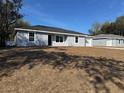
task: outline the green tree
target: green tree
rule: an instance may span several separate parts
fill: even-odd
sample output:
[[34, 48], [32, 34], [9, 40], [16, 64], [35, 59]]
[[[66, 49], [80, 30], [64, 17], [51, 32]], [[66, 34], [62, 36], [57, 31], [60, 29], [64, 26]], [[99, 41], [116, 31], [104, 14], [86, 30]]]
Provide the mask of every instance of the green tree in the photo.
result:
[[89, 33], [92, 35], [96, 35], [100, 33], [101, 33], [101, 29], [102, 25], [101, 23], [95, 22], [92, 26], [90, 30], [89, 28]]
[[18, 19], [14, 27], [17, 28], [26, 27], [30, 26], [30, 24], [22, 19], [19, 20]]
[[117, 18], [115, 22], [116, 26], [116, 33], [119, 35], [123, 35], [124, 37], [124, 16], [121, 16]]
[[102, 25], [101, 29], [101, 33], [99, 34], [110, 34], [112, 29], [111, 28], [113, 24], [108, 22], [106, 22]]
[[13, 31], [12, 28], [13, 25], [16, 24], [17, 20], [23, 17], [20, 13], [19, 10], [21, 9], [22, 5], [22, 0], [1, 0], [0, 3], [0, 46], [5, 46], [6, 39], [7, 41], [9, 38], [9, 36], [12, 32]]
[[118, 16], [115, 22], [106, 22], [101, 25], [99, 24], [101, 23], [97, 23], [96, 25], [96, 23], [94, 24], [93, 25], [91, 29], [89, 31], [91, 35], [104, 34], [111, 34], [120, 35], [124, 36], [124, 16], [120, 16], [119, 18]]
[[19, 28], [32, 26], [30, 24], [22, 19], [18, 19], [16, 23], [11, 26], [10, 31], [13, 33], [9, 34], [10, 41], [11, 40], [13, 40], [15, 36], [16, 32], [15, 32], [14, 28]]

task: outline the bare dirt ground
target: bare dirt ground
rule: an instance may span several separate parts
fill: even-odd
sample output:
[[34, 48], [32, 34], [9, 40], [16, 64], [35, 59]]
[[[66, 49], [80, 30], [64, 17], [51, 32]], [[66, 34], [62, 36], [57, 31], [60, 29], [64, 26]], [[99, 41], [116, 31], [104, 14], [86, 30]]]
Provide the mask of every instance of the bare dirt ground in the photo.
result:
[[16, 48], [4, 49], [0, 49], [0, 93], [124, 93], [124, 50], [114, 50], [110, 49], [94, 48], [66, 48], [62, 47], [60, 48]]
[[104, 47], [102, 48], [113, 49], [124, 50], [124, 47]]

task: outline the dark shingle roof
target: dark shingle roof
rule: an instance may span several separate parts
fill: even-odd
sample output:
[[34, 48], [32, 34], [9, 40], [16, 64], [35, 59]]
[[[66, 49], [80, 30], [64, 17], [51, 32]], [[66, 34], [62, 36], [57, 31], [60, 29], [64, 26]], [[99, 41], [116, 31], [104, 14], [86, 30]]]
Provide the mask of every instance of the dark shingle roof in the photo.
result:
[[28, 29], [37, 30], [44, 31], [57, 32], [64, 33], [77, 34], [85, 35], [85, 34], [78, 32], [70, 30], [60, 28], [56, 27], [52, 27], [39, 25], [37, 25], [35, 26], [24, 27], [21, 29]]

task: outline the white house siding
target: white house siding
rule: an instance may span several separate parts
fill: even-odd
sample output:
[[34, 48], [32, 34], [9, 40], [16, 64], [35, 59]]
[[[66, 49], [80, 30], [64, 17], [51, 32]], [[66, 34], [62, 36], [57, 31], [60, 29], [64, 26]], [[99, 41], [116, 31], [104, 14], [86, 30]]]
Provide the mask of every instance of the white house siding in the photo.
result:
[[74, 46], [75, 38], [74, 36], [68, 36], [67, 38], [66, 36], [66, 41], [69, 47], [70, 46]]
[[78, 39], [79, 42], [74, 44], [76, 45], [74, 46], [85, 46], [85, 37], [79, 37], [79, 41]]
[[[124, 47], [124, 39], [95, 39], [94, 41], [93, 39], [93, 46], [102, 46], [115, 47]], [[120, 40], [120, 42], [118, 41]]]
[[63, 35], [62, 35], [64, 38], [63, 42], [56, 42], [56, 35], [52, 35], [52, 46], [68, 46], [67, 42], [66, 41], [67, 36]]
[[106, 39], [106, 46], [113, 46], [113, 40], [111, 39]]
[[52, 39], [53, 41], [52, 42], [52, 46], [85, 46], [85, 37], [78, 37], [78, 43], [75, 43], [75, 38], [76, 36], [63, 35], [64, 37], [64, 42], [56, 42], [56, 35], [53, 35]]
[[19, 46], [47, 46], [48, 44], [48, 35], [47, 34], [39, 33], [35, 33], [34, 31], [34, 41], [29, 41], [29, 32], [23, 31], [18, 31], [16, 35], [16, 45]]
[[[38, 32], [34, 32], [34, 41], [29, 41], [29, 32], [23, 31], [17, 31], [16, 38], [16, 45], [19, 46], [48, 46], [48, 34]], [[83, 37], [79, 36], [78, 39], [78, 43], [75, 43], [75, 37], [77, 36], [62, 35], [64, 38], [64, 42], [56, 42], [56, 35], [58, 34], [54, 35], [56, 34], [51, 34], [52, 38], [52, 45], [50, 46], [85, 46], [85, 37]]]
[[83, 46], [81, 47], [85, 46], [85, 37], [80, 37], [79, 35], [78, 39], [78, 43], [75, 42], [75, 37], [77, 36], [67, 36], [66, 42], [68, 46]]
[[106, 46], [106, 39], [94, 39], [93, 42], [93, 46]]
[[115, 46], [120, 47], [124, 47], [124, 39], [118, 39], [114, 40], [114, 42]]
[[38, 33], [34, 34], [36, 35], [35, 40], [35, 45], [38, 46], [47, 46], [48, 44], [48, 34]]
[[27, 46], [28, 44], [28, 39], [29, 37], [28, 32], [23, 32], [25, 31], [21, 32], [23, 31], [19, 32], [17, 32], [16, 35], [16, 41], [15, 41], [17, 46]]
[[87, 47], [92, 47], [93, 45], [93, 39], [91, 38], [86, 38], [86, 41], [85, 42]]

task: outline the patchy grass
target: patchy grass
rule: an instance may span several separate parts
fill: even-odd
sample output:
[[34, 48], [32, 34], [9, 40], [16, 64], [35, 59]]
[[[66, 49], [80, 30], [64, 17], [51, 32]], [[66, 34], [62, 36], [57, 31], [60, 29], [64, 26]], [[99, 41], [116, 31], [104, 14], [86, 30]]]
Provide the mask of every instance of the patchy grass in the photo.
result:
[[124, 51], [120, 50], [113, 50], [98, 48], [12, 48], [10, 49], [1, 49], [0, 52], [0, 93], [124, 93]]

